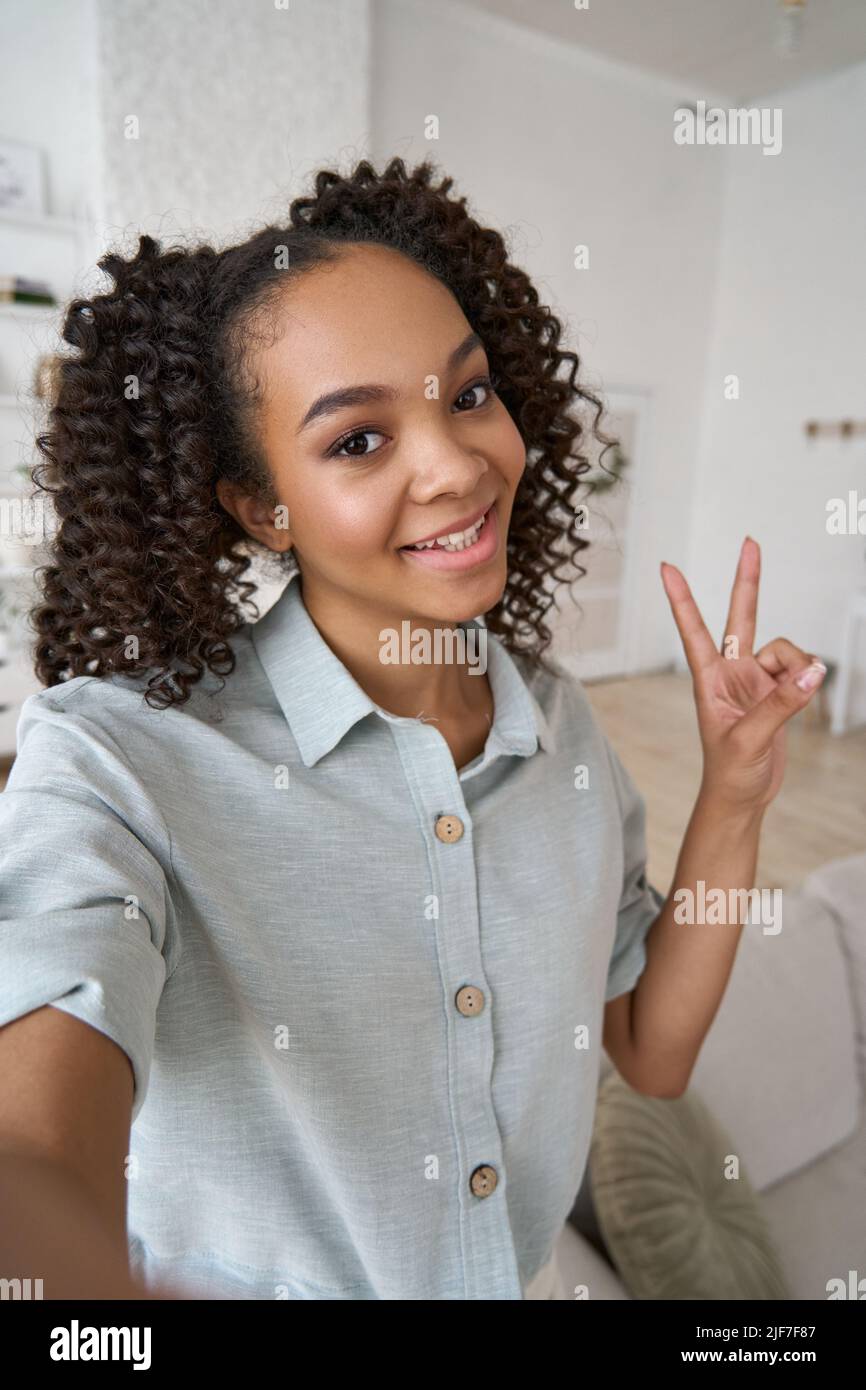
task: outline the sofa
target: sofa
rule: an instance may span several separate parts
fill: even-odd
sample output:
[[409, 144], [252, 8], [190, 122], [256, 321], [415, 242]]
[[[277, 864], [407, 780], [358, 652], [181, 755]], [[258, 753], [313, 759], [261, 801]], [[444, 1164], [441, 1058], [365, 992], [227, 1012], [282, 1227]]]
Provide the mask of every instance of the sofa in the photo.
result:
[[[690, 1078], [687, 1094], [694, 1090], [736, 1149], [778, 1258], [791, 1299], [826, 1299], [830, 1297], [866, 1297], [866, 881], [866, 853], [834, 861], [811, 873], [798, 891], [783, 891], [782, 929], [775, 935], [750, 922], [744, 927], [728, 986]], [[556, 1252], [566, 1291], [585, 1284], [591, 1298], [631, 1299], [627, 1268], [618, 1269], [605, 1243], [600, 1215], [593, 1201], [592, 1157]], [[613, 1069], [607, 1054], [602, 1055], [601, 1080]]]

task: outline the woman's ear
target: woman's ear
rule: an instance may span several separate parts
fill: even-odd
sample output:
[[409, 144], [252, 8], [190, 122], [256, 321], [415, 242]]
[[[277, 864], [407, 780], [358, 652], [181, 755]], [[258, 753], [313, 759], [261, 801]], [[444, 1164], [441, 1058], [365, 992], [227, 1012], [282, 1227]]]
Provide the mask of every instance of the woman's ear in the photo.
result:
[[292, 547], [286, 507], [280, 504], [273, 506], [241, 491], [234, 485], [221, 478], [216, 485], [217, 498], [223, 507], [238, 523], [246, 533], [275, 552], [285, 552]]

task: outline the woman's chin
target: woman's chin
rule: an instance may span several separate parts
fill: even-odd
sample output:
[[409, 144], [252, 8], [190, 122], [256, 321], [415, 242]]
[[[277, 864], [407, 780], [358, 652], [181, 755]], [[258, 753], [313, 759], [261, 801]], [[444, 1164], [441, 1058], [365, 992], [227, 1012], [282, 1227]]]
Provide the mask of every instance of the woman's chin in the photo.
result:
[[458, 583], [447, 586], [448, 591], [438, 595], [430, 591], [434, 586], [426, 585], [423, 590], [416, 593], [407, 586], [399, 596], [399, 601], [408, 614], [413, 611], [419, 618], [440, 622], [460, 623], [486, 614], [500, 602], [505, 591], [506, 574], [479, 578], [474, 582], [467, 576]]

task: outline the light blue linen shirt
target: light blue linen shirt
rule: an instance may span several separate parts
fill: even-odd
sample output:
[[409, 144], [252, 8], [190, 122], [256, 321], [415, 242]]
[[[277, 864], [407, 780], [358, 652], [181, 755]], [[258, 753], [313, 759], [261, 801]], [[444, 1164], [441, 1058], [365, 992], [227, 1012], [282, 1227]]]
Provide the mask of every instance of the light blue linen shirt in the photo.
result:
[[[459, 770], [435, 722], [391, 715], [369, 699], [318, 632], [295, 574], [271, 610], [232, 639], [238, 665], [221, 693], [209, 672], [184, 708], [154, 711], [142, 700], [143, 679], [82, 676], [29, 697], [19, 718], [17, 758], [0, 801], [0, 1025], [49, 1002], [114, 1038], [132, 1062], [135, 1086], [127, 1188], [131, 1268], [149, 1284], [164, 1278], [202, 1297], [274, 1299], [518, 1300], [549, 1256], [581, 1185], [591, 1141], [606, 1000], [633, 988], [645, 964], [645, 935], [664, 901], [645, 876], [644, 801], [598, 725], [579, 680], [532, 670], [488, 632], [486, 657], [496, 713], [483, 753]], [[447, 817], [456, 838], [440, 838]]]

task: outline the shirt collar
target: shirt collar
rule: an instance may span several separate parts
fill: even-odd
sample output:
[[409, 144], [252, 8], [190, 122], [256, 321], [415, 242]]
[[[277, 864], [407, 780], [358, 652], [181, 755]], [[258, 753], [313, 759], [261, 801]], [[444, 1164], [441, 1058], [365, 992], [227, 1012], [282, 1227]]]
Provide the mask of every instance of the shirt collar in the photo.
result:
[[[361, 687], [321, 635], [303, 603], [299, 573], [294, 572], [282, 594], [263, 617], [251, 625], [252, 643], [297, 743], [304, 765], [311, 767], [332, 750], [358, 721], [372, 713], [391, 722], [410, 722], [381, 709]], [[551, 726], [508, 651], [495, 635], [487, 631], [487, 671], [494, 699], [494, 720], [485, 751], [485, 761], [497, 753], [531, 756], [540, 745], [547, 751], [556, 751]], [[477, 618], [459, 625], [482, 628]]]

